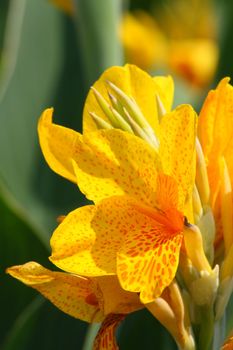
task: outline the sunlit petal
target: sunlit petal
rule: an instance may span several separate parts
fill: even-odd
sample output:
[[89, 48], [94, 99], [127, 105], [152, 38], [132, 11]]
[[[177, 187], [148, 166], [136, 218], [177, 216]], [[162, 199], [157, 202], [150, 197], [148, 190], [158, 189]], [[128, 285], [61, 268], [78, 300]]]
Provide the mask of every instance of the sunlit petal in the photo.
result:
[[[93, 295], [92, 283], [88, 279], [77, 276], [69, 275], [65, 273], [51, 271], [34, 262], [30, 262], [23, 265], [15, 266], [7, 269], [7, 272], [12, 276], [16, 278], [25, 284], [37, 290], [45, 297], [61, 310], [66, 313], [76, 318], [78, 318], [88, 322], [100, 322], [103, 318], [103, 313], [100, 311], [97, 299]], [[88, 301], [92, 299], [92, 303]]]

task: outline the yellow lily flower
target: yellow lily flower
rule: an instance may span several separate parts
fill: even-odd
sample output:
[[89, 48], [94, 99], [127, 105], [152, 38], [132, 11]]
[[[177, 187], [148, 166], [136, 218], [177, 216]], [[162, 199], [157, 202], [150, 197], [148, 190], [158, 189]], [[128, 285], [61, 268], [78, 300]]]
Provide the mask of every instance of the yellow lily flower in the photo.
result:
[[97, 350], [110, 349], [118, 349], [115, 339], [115, 331], [120, 322], [124, 319], [127, 314], [133, 311], [141, 309], [143, 306], [140, 302], [137, 294], [124, 291], [120, 286], [116, 276], [101, 277], [92, 279], [60, 272], [51, 271], [34, 262], [30, 262], [23, 265], [11, 267], [7, 269], [8, 273], [30, 287], [34, 288], [61, 310], [71, 316], [87, 322], [103, 322], [95, 340], [93, 349]]
[[[196, 114], [189, 105], [180, 106], [171, 112], [174, 86], [171, 77], [159, 77], [153, 78], [132, 64], [124, 67], [113, 67], [107, 70], [94, 85], [88, 95], [84, 109], [84, 131], [83, 135], [75, 131], [53, 123], [51, 107], [43, 112], [38, 125], [40, 144], [46, 160], [51, 168], [60, 175], [77, 184], [86, 197], [96, 203], [74, 210], [61, 220], [51, 239], [52, 254], [50, 260], [70, 276], [79, 280], [83, 278], [96, 288], [89, 290], [82, 303], [85, 305], [96, 300], [95, 306], [110, 317], [102, 325], [109, 325], [108, 332], [114, 332], [122, 316], [111, 316], [117, 314], [124, 315], [145, 305], [171, 333], [182, 349], [194, 349], [194, 344], [181, 295], [175, 281], [179, 260], [180, 252], [192, 262], [192, 267], [202, 274], [197, 284], [201, 295], [201, 303], [206, 303], [202, 295], [204, 282], [210, 280], [212, 271], [203, 251], [202, 237], [200, 231], [188, 223], [187, 219], [192, 222], [192, 196], [195, 177]], [[112, 278], [118, 285], [118, 291], [108, 307], [109, 289], [106, 282]], [[27, 278], [12, 273], [22, 267], [13, 267], [8, 272], [28, 285]], [[105, 336], [98, 335], [95, 346], [102, 346]], [[38, 284], [36, 279], [33, 287], [44, 293]], [[62, 305], [55, 301], [56, 305], [62, 309]], [[126, 305], [126, 294], [130, 298]], [[102, 292], [101, 299], [96, 291]], [[53, 302], [52, 297], [43, 293]]]
[[[151, 124], [155, 137], [159, 139], [159, 148], [158, 152], [146, 142], [135, 136], [117, 129], [90, 131], [97, 128], [88, 112], [93, 110], [103, 119], [107, 120], [92, 90], [88, 96], [84, 110], [84, 135], [52, 123], [52, 109], [46, 110], [40, 119], [39, 132], [41, 148], [48, 163], [54, 171], [72, 181], [77, 182], [80, 189], [87, 197], [95, 202], [97, 206], [87, 206], [76, 210], [68, 215], [54, 233], [51, 240], [52, 252], [51, 261], [65, 271], [86, 276], [96, 276], [117, 274], [123, 289], [134, 292], [140, 292], [141, 302], [148, 303], [160, 296], [165, 287], [171, 283], [175, 275], [179, 259], [179, 252], [183, 239], [185, 206], [192, 192], [195, 168], [195, 132], [196, 116], [190, 106], [182, 106], [164, 116], [160, 123], [155, 98], [161, 84], [168, 83], [161, 79], [154, 79], [134, 66], [127, 65], [125, 68], [114, 67], [106, 72], [94, 86], [105, 99], [110, 98], [103, 83], [110, 79], [112, 89], [116, 87], [125, 93], [130, 93], [131, 101], [135, 101], [141, 125]], [[164, 99], [161, 93], [161, 99], [169, 111], [171, 98]], [[134, 115], [135, 107], [128, 105], [130, 113]]]

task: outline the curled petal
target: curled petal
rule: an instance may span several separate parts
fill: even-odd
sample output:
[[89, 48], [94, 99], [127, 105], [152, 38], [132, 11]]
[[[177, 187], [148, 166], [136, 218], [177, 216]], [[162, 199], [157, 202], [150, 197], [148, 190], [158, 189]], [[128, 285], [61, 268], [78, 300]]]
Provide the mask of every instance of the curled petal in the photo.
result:
[[74, 170], [72, 164], [71, 159], [74, 157], [76, 140], [81, 138], [80, 134], [70, 129], [57, 125], [52, 122], [53, 108], [45, 110], [42, 114], [39, 121], [38, 126], [38, 130], [40, 145], [44, 156], [47, 162], [51, 169], [60, 175], [73, 182], [76, 182], [76, 178]]
[[57, 307], [64, 312], [76, 318], [89, 322], [101, 322], [103, 319], [103, 314], [99, 307], [98, 301], [93, 293], [92, 282], [85, 278], [69, 275], [65, 273], [51, 271], [34, 262], [30, 262], [23, 265], [14, 266], [7, 269], [7, 273], [29, 286], [39, 291], [42, 295], [48, 299]]

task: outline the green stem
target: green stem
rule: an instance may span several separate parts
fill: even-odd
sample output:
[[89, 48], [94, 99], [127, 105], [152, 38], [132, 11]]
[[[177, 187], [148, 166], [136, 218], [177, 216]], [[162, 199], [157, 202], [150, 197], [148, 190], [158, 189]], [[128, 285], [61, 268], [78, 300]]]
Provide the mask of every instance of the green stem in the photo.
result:
[[86, 334], [84, 343], [82, 349], [83, 350], [92, 350], [93, 346], [93, 343], [101, 325], [100, 323], [93, 323], [88, 326], [88, 329]]
[[213, 343], [212, 350], [219, 350], [221, 347], [224, 341], [226, 333], [226, 317], [225, 312], [223, 316], [219, 321], [216, 322], [214, 328]]
[[214, 333], [214, 315], [213, 308], [211, 307], [200, 307], [200, 318], [199, 331], [197, 337], [198, 338], [197, 343], [197, 350], [211, 350], [212, 348], [212, 344]]

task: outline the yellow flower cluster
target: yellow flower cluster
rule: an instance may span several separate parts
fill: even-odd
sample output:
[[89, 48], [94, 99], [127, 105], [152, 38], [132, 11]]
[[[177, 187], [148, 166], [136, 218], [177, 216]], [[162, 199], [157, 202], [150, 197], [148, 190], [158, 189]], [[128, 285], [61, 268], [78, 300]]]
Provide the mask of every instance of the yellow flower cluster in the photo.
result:
[[[233, 124], [232, 119], [233, 89], [226, 78], [221, 81], [216, 90], [210, 92], [202, 108], [199, 119], [191, 106], [183, 104], [172, 110], [174, 85], [171, 77], [152, 77], [132, 64], [124, 67], [113, 67], [104, 72], [88, 93], [83, 114], [83, 134], [56, 124], [52, 121], [52, 109], [45, 110], [40, 119], [38, 128], [40, 143], [46, 161], [55, 172], [78, 185], [80, 189], [93, 204], [76, 209], [65, 217], [54, 232], [51, 239], [52, 254], [50, 260], [64, 272], [53, 272], [34, 262], [9, 268], [7, 273], [36, 289], [64, 312], [88, 322], [103, 322], [94, 344], [94, 349], [117, 349], [114, 333], [118, 325], [128, 313], [146, 307], [171, 333], [181, 350], [195, 349], [195, 342], [199, 341], [204, 350], [212, 340], [214, 323], [221, 319], [233, 288], [233, 212], [232, 193], [233, 169], [232, 142]], [[194, 333], [193, 324], [201, 329], [210, 327], [210, 337]], [[209, 318], [209, 325], [204, 324], [201, 316], [204, 312]]]

